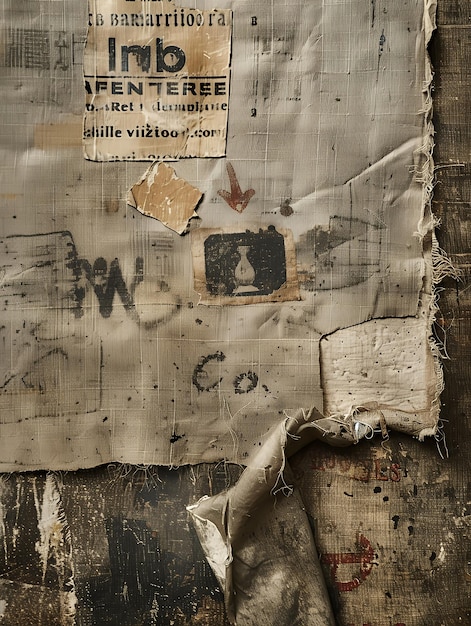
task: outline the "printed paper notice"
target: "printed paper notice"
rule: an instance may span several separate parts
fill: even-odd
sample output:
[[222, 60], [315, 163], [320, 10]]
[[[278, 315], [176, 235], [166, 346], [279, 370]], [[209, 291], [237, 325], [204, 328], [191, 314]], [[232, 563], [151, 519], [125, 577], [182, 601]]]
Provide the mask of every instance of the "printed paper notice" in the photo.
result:
[[206, 11], [177, 7], [169, 0], [130, 3], [126, 0], [89, 0], [89, 28], [84, 57], [84, 82], [86, 97], [83, 138], [86, 159], [98, 161], [140, 160], [154, 161], [184, 157], [217, 157], [225, 155], [229, 93], [232, 11], [215, 9]]
[[299, 299], [295, 252], [292, 233], [285, 229], [277, 229], [271, 224], [267, 229], [248, 229], [235, 231], [231, 228], [215, 229], [201, 229], [194, 231], [192, 247], [195, 283], [195, 289], [201, 296], [200, 303], [217, 305], [226, 304], [231, 305], [292, 300]]

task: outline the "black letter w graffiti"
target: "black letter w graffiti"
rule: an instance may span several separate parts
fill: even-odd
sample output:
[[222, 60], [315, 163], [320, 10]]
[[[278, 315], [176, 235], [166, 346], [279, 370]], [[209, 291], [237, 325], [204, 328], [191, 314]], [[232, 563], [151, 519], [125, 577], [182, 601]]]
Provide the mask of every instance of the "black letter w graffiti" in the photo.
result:
[[[134, 320], [138, 322], [139, 318], [135, 308], [134, 300], [133, 296], [137, 285], [143, 281], [143, 259], [140, 257], [136, 258], [135, 267], [135, 274], [128, 291], [117, 257], [111, 262], [108, 270], [108, 262], [102, 257], [98, 257], [92, 265], [87, 260], [81, 259], [81, 266], [86, 278], [92, 287], [99, 303], [99, 310], [101, 315], [105, 318], [109, 318], [113, 310], [113, 303], [115, 292], [117, 292], [121, 300], [126, 311]], [[85, 294], [83, 291], [81, 295], [81, 302]]]

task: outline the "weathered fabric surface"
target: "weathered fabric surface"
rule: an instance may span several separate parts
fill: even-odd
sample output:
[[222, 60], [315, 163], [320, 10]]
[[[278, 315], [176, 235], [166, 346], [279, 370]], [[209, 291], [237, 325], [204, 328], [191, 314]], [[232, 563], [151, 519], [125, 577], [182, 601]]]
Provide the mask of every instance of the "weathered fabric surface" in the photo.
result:
[[[405, 3], [359, 0], [345, 2], [219, 1], [222, 46], [207, 51], [210, 58], [227, 53], [227, 27], [231, 32], [230, 67], [215, 64], [223, 78], [208, 78], [210, 67], [191, 56], [206, 51], [192, 42], [196, 26], [155, 25], [157, 13], [189, 17], [181, 2], [134, 3], [155, 22], [122, 13], [122, 2], [95, 0], [88, 6], [69, 0], [8, 2], [4, 3], [2, 74], [2, 202], [0, 247], [2, 286], [0, 433], [0, 470], [78, 468], [113, 461], [175, 465], [225, 459], [243, 463], [272, 425], [298, 408], [314, 406], [345, 422], [351, 439], [388, 425], [418, 436], [435, 432], [439, 376], [430, 346], [431, 223], [428, 207], [430, 129], [429, 68], [425, 50], [433, 20], [433, 2]], [[128, 135], [131, 154], [111, 154], [110, 127], [123, 132], [132, 127], [132, 104], [141, 102], [122, 75], [128, 72], [145, 82], [153, 72], [167, 87], [143, 106], [150, 126], [176, 133], [164, 104], [188, 104], [194, 82], [203, 103], [223, 104], [226, 95], [210, 81], [230, 82], [223, 156], [206, 157], [204, 140], [186, 154], [203, 156], [173, 161], [174, 173], [162, 167], [150, 170], [132, 157], [134, 136]], [[85, 160], [82, 143], [85, 99], [98, 90], [102, 117], [93, 132], [86, 118], [84, 138], [94, 140]], [[149, 68], [143, 41], [123, 43], [123, 30], [134, 20], [134, 27], [149, 35]], [[211, 110], [204, 108], [188, 127], [203, 140], [210, 128]], [[96, 37], [108, 38], [108, 73], [102, 73]], [[352, 385], [357, 380], [353, 400], [330, 393]], [[195, 2], [209, 24], [213, 2]], [[88, 21], [92, 30], [85, 54], [88, 88], [84, 82], [83, 63]], [[191, 232], [181, 235], [183, 215]], [[157, 194], [163, 184], [169, 187], [164, 199]], [[132, 188], [136, 209], [127, 204]], [[387, 355], [377, 348], [386, 339]], [[408, 338], [419, 352], [410, 354]], [[171, 39], [182, 28], [185, 37]]]

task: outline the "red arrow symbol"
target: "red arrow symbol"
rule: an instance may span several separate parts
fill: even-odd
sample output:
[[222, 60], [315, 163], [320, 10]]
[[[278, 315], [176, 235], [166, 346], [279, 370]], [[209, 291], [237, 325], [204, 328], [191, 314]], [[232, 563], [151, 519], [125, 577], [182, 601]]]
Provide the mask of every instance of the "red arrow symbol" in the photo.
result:
[[244, 211], [252, 197], [255, 193], [255, 189], [249, 189], [243, 192], [240, 186], [234, 169], [231, 163], [227, 161], [226, 167], [229, 178], [231, 191], [221, 190], [217, 191], [218, 195], [224, 199], [230, 207], [240, 213]]
[[[357, 542], [359, 551], [355, 553], [324, 553], [321, 557], [321, 562], [330, 565], [331, 577], [333, 581], [336, 585], [339, 591], [351, 591], [357, 588], [371, 573], [373, 566], [373, 560], [375, 556], [373, 548], [369, 540], [363, 535], [359, 534]], [[350, 580], [345, 582], [337, 580], [337, 571], [340, 564], [360, 564], [359, 575]]]

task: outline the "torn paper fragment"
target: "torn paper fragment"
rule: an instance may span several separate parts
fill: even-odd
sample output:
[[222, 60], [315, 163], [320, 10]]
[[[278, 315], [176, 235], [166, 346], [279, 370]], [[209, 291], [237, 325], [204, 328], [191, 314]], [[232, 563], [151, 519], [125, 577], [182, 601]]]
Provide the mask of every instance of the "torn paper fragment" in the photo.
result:
[[195, 289], [201, 296], [201, 303], [239, 305], [274, 301], [299, 300], [299, 293], [294, 244], [291, 232], [270, 225], [264, 229], [245, 228], [201, 229], [194, 232], [192, 249], [194, 267]]
[[158, 163], [150, 167], [139, 182], [134, 185], [129, 192], [127, 202], [146, 216], [152, 217], [160, 221], [169, 228], [181, 234], [187, 229], [188, 223], [191, 218], [197, 216], [195, 209], [203, 194], [196, 188], [177, 176], [174, 169], [165, 163]]
[[432, 435], [438, 419], [438, 397], [441, 387], [441, 377], [429, 338], [429, 324], [425, 318], [390, 318], [373, 320], [326, 335], [320, 341], [321, 382], [324, 395], [324, 411], [325, 415], [357, 416], [359, 424], [372, 424], [376, 426], [382, 421], [389, 426], [412, 435], [420, 435], [426, 429], [431, 429]]
[[126, 0], [95, 0], [89, 3], [89, 29], [84, 55], [84, 82], [86, 98], [83, 138], [86, 159], [99, 161], [174, 159], [180, 157], [216, 157], [225, 155], [229, 92], [232, 17], [231, 10], [202, 10], [177, 7], [169, 0], [142, 3], [140, 12]]

